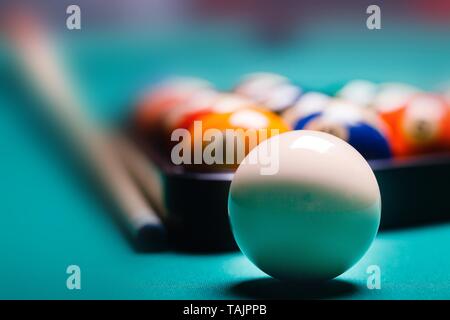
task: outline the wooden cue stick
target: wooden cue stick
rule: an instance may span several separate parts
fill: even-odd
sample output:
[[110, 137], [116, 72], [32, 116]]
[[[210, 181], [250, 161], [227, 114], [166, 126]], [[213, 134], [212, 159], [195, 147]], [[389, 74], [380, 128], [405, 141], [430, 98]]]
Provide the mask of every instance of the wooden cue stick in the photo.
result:
[[9, 33], [17, 55], [22, 63], [26, 73], [39, 93], [47, 100], [45, 107], [47, 112], [56, 118], [68, 132], [76, 145], [85, 155], [100, 179], [116, 201], [121, 210], [122, 216], [133, 236], [139, 237], [143, 231], [160, 233], [160, 235], [146, 235], [147, 239], [160, 239], [165, 237], [164, 230], [160, 219], [148, 204], [138, 188], [118, 159], [106, 134], [88, 115], [84, 110], [86, 106], [82, 104], [74, 93], [71, 85], [58, 59], [57, 53], [53, 48], [53, 44], [42, 29], [31, 21], [26, 20], [27, 25], [25, 29], [20, 25]]
[[121, 134], [116, 133], [112, 138], [118, 152], [134, 177], [138, 182], [144, 192], [154, 207], [160, 218], [164, 220], [166, 217], [166, 208], [163, 202], [163, 193], [161, 179], [157, 168], [137, 146], [133, 141]]

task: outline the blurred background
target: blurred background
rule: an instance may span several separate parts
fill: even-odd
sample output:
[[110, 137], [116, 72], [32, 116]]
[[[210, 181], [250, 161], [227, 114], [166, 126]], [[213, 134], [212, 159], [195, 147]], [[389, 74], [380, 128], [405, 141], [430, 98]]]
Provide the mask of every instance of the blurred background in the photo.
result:
[[[269, 71], [283, 74], [304, 87], [314, 89], [333, 90], [350, 79], [360, 78], [376, 81], [402, 81], [427, 89], [432, 89], [440, 83], [447, 81], [450, 73], [450, 42], [449, 38], [450, 20], [450, 3], [444, 0], [418, 0], [389, 2], [348, 0], [344, 1], [246, 0], [191, 0], [69, 1], [2, 1], [2, 15], [8, 15], [8, 7], [20, 4], [41, 15], [59, 37], [61, 47], [70, 67], [78, 78], [84, 92], [99, 105], [99, 111], [107, 115], [122, 111], [123, 105], [145, 84], [168, 74], [192, 75], [206, 78], [221, 88], [228, 89], [244, 72]], [[82, 30], [66, 30], [66, 8], [71, 4], [78, 4], [82, 12]], [[366, 26], [367, 8], [371, 4], [378, 4], [381, 8], [382, 30], [368, 30]], [[2, 83], [9, 80], [6, 72], [7, 60], [2, 58]]]

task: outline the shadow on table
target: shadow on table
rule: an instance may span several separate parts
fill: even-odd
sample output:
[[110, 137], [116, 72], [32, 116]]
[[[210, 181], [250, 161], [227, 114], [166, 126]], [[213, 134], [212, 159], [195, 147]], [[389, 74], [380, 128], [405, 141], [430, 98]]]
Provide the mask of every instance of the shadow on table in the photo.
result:
[[257, 279], [247, 280], [236, 284], [230, 287], [230, 290], [233, 295], [237, 295], [243, 298], [268, 299], [329, 299], [342, 297], [351, 295], [358, 291], [358, 287], [354, 284], [346, 281], [334, 279], [329, 281], [318, 284], [305, 284], [286, 282], [270, 278], [261, 278]]

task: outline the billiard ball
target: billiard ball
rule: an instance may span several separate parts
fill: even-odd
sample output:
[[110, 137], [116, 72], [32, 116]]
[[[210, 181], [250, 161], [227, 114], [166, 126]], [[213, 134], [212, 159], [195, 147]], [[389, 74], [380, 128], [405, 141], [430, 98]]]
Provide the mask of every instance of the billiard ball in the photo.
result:
[[244, 75], [242, 78], [234, 89], [234, 92], [251, 98], [257, 100], [263, 99], [267, 91], [281, 84], [289, 83], [289, 81], [286, 77], [273, 73], [261, 72]]
[[393, 135], [392, 144], [394, 154], [399, 157], [436, 152], [447, 150], [450, 145], [450, 107], [442, 97], [434, 94], [417, 94], [410, 99], [406, 104], [393, 113], [384, 116], [391, 127]]
[[375, 111], [384, 114], [395, 113], [396, 109], [400, 108], [414, 95], [421, 91], [413, 86], [402, 83], [392, 82], [387, 82], [379, 85], [378, 90], [371, 104]]
[[240, 109], [251, 108], [262, 108], [253, 101], [249, 99], [233, 93], [221, 93], [208, 91], [199, 94], [188, 102], [172, 109], [162, 121], [162, 126], [164, 129], [165, 136], [169, 138], [174, 130], [181, 128], [187, 129], [197, 120], [208, 114], [223, 114], [233, 112]]
[[356, 104], [361, 106], [366, 107], [370, 106], [378, 90], [378, 86], [374, 83], [366, 80], [354, 80], [347, 83], [342, 89], [338, 91], [336, 95], [339, 97], [352, 102]]
[[221, 99], [224, 98], [224, 94], [214, 91], [204, 91], [198, 94], [188, 101], [186, 103], [180, 104], [171, 109], [162, 120], [162, 126], [165, 132], [169, 133], [178, 128], [187, 128], [190, 124], [192, 119], [199, 116], [213, 111], [215, 103]]
[[344, 141], [326, 133], [305, 130], [287, 132], [270, 138], [260, 144], [250, 152], [235, 172], [230, 189], [228, 203], [229, 216], [234, 237], [240, 249], [248, 259], [268, 275], [283, 280], [305, 282], [329, 280], [345, 272], [363, 256], [376, 236], [380, 221], [381, 209], [380, 191], [374, 174], [367, 162], [357, 151]]
[[185, 103], [191, 99], [196, 95], [207, 91], [209, 92], [213, 90], [210, 83], [202, 79], [185, 77], [174, 77], [161, 82], [149, 90], [144, 90], [137, 102], [137, 106], [134, 115], [134, 121], [139, 131], [145, 134], [158, 132], [161, 128], [160, 124], [162, 120], [172, 108]]
[[[260, 108], [255, 107], [240, 109], [230, 112], [209, 113], [198, 117], [191, 124], [188, 129], [191, 139], [187, 142], [191, 151], [191, 156], [195, 153], [202, 156], [202, 162], [185, 166], [188, 170], [201, 171], [234, 170], [239, 164], [248, 152], [258, 144], [271, 136], [288, 131], [289, 128], [282, 118], [270, 111]], [[180, 145], [181, 147], [186, 148], [186, 146]]]
[[283, 119], [290, 125], [294, 127], [296, 123], [305, 117], [311, 115], [311, 114], [320, 112], [324, 110], [332, 98], [328, 96], [319, 92], [315, 92], [311, 91], [313, 92], [308, 92], [302, 95], [299, 99], [294, 105], [283, 112], [282, 115]]
[[389, 129], [378, 117], [375, 113], [368, 109], [363, 109], [345, 101], [341, 100], [334, 100], [329, 103], [327, 108], [321, 112], [315, 113], [303, 118], [296, 123], [294, 129], [298, 130], [302, 129], [326, 132], [334, 135], [346, 141], [359, 151], [366, 159], [373, 159], [390, 158], [392, 155], [389, 139]]
[[205, 116], [211, 114], [225, 114], [233, 112], [240, 109], [251, 108], [260, 108], [254, 101], [236, 94], [230, 93], [220, 93], [216, 92], [215, 94], [208, 94], [198, 95], [196, 99], [192, 99], [189, 103], [184, 104], [172, 109], [162, 122], [163, 132], [164, 149], [171, 152], [174, 146], [178, 144], [177, 140], [171, 138], [176, 129], [188, 129], [194, 126], [193, 125], [194, 121], [201, 120]]
[[274, 112], [280, 113], [295, 104], [302, 92], [301, 88], [293, 84], [286, 78], [277, 74], [267, 73], [256, 73], [245, 76], [236, 87], [233, 91], [254, 100], [256, 102], [265, 106]]
[[278, 86], [267, 92], [266, 97], [260, 102], [268, 107], [272, 111], [280, 114], [285, 110], [294, 105], [301, 95], [302, 91], [299, 87], [289, 83], [287, 84], [283, 84]]

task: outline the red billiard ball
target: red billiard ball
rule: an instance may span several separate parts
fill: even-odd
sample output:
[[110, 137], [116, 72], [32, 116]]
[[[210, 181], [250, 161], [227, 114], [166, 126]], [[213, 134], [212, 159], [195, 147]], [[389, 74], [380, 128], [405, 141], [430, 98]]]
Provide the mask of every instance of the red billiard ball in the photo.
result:
[[225, 113], [232, 112], [239, 109], [256, 107], [259, 105], [247, 98], [231, 93], [219, 93], [205, 93], [196, 97], [186, 104], [173, 109], [167, 116], [163, 122], [166, 132], [170, 132], [174, 129], [179, 128], [188, 128], [194, 120], [204, 115], [212, 113]]
[[207, 94], [199, 95], [188, 103], [172, 109], [162, 122], [164, 137], [167, 149], [171, 150], [175, 143], [172, 140], [172, 135], [176, 129], [189, 129], [192, 125], [194, 121], [201, 120], [207, 115], [213, 114], [217, 115], [230, 113], [240, 109], [253, 108], [262, 108], [253, 101], [249, 99], [233, 93], [216, 93], [214, 94]]
[[178, 78], [171, 78], [153, 87], [151, 90], [145, 91], [138, 101], [134, 116], [134, 122], [140, 132], [145, 134], [152, 133], [157, 133], [161, 128], [160, 124], [166, 115], [174, 108], [180, 105], [186, 104], [189, 100], [206, 91], [213, 91], [211, 84], [204, 80], [195, 78], [176, 77]]

